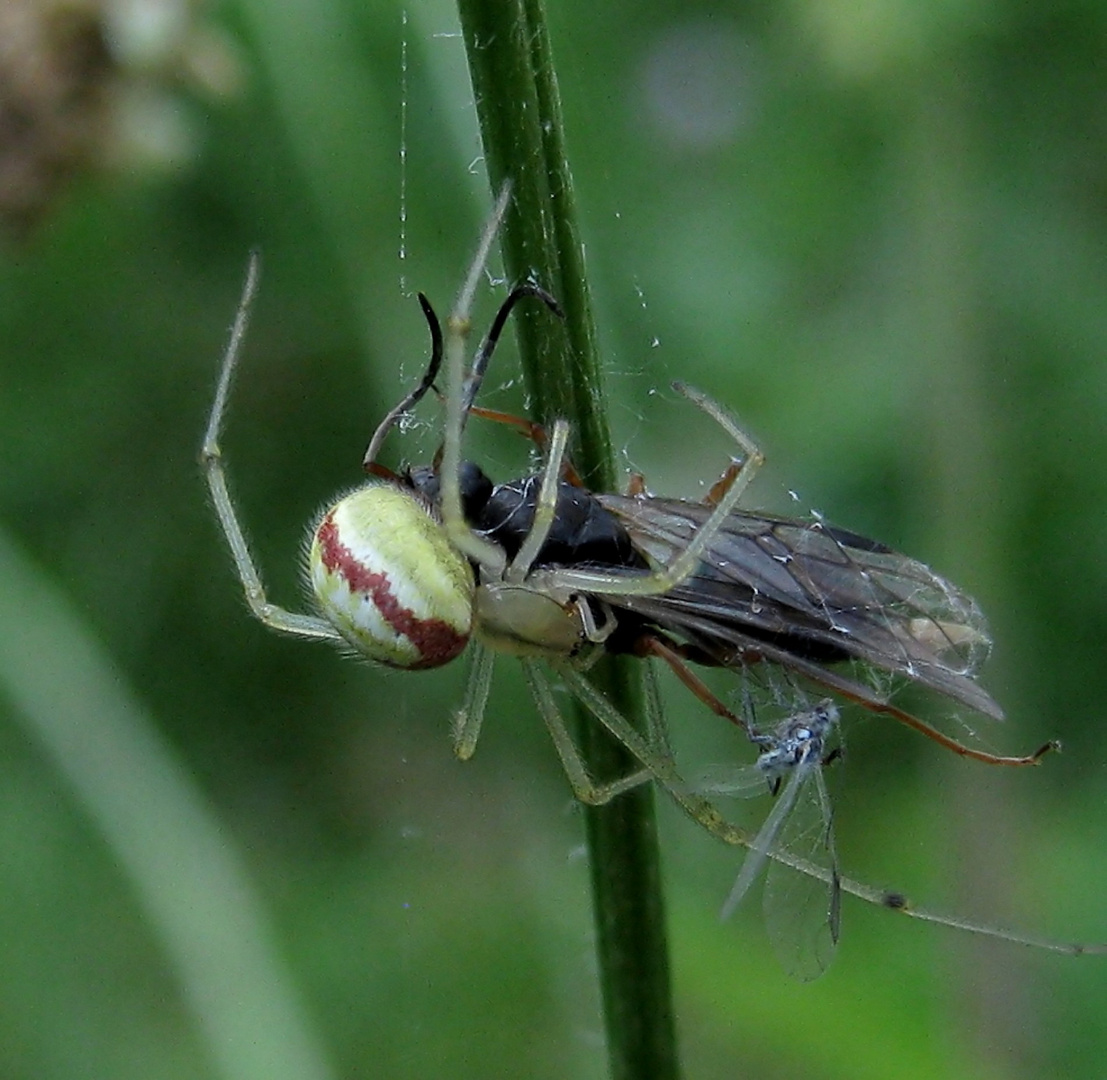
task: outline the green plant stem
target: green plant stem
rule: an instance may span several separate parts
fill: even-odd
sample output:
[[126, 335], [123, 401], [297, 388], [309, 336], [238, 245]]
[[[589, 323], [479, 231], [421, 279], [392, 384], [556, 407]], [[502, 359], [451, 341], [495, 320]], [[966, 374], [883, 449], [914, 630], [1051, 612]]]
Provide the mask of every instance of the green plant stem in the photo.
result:
[[[616, 479], [604, 409], [594, 327], [575, 215], [571, 177], [565, 153], [559, 97], [541, 0], [458, 0], [491, 186], [495, 192], [510, 177], [514, 194], [501, 235], [505, 266], [512, 282], [532, 279], [555, 294], [565, 310], [565, 325], [556, 325], [536, 306], [521, 311], [517, 325], [524, 370], [537, 418], [544, 423], [563, 416], [574, 425], [573, 460], [592, 488], [612, 490]], [[642, 787], [604, 807], [586, 809], [587, 829], [601, 985], [611, 1071], [615, 1080], [670, 1080], [679, 1076], [652, 788]], [[580, 743], [594, 779], [625, 775], [635, 764], [594, 722], [578, 718]], [[628, 663], [605, 662], [596, 679], [624, 714], [641, 721], [641, 680]]]

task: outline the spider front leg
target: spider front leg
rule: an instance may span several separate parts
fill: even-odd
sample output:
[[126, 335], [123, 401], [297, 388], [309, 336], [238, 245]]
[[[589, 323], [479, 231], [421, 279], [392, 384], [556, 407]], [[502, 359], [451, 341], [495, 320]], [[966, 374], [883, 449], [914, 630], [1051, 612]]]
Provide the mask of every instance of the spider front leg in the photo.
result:
[[452, 720], [452, 732], [454, 751], [459, 760], [465, 761], [472, 757], [478, 741], [486, 708], [494, 666], [494, 652], [477, 643], [472, 650], [473, 654], [463, 705], [455, 711]]
[[462, 507], [460, 474], [462, 434], [465, 422], [464, 399], [464, 374], [467, 342], [471, 329], [470, 313], [478, 282], [486, 263], [491, 246], [507, 209], [511, 194], [511, 182], [505, 182], [481, 237], [476, 254], [447, 322], [444, 351], [446, 412], [440, 469], [442, 525], [455, 548], [479, 566], [484, 574], [500, 579], [507, 561], [503, 550], [497, 545], [476, 534], [466, 521]]
[[258, 570], [250, 553], [227, 483], [219, 441], [231, 385], [258, 285], [260, 260], [254, 251], [250, 257], [243, 291], [224, 358], [200, 456], [212, 499], [250, 609], [257, 619], [272, 629], [301, 638], [336, 641], [340, 636], [329, 623], [318, 617], [289, 611], [269, 602]]
[[724, 409], [703, 393], [681, 382], [674, 382], [672, 387], [713, 418], [741, 447], [745, 455], [740, 463], [735, 463], [712, 489], [708, 500], [714, 500], [712, 512], [670, 563], [644, 576], [616, 578], [601, 571], [572, 568], [539, 571], [539, 588], [570, 591], [587, 591], [614, 596], [652, 596], [665, 593], [679, 585], [694, 573], [703, 555], [722, 528], [764, 460], [764, 456], [753, 441]]

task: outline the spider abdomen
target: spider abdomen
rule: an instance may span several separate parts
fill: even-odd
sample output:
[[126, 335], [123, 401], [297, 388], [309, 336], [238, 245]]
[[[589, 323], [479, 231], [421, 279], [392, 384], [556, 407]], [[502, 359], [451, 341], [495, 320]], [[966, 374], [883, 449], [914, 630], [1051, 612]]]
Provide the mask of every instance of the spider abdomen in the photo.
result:
[[324, 514], [314, 530], [307, 561], [310, 583], [322, 614], [355, 650], [373, 660], [394, 667], [413, 669], [436, 667], [456, 657], [467, 645], [472, 626], [474, 577], [468, 561], [450, 544], [443, 528], [422, 503], [410, 493], [390, 484], [369, 484], [343, 497]]

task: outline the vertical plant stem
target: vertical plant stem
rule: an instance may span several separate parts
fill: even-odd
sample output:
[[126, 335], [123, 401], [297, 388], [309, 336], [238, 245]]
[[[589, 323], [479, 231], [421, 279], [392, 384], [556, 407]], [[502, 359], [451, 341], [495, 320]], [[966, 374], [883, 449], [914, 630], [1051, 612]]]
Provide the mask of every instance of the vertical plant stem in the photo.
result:
[[[594, 327], [575, 215], [571, 177], [565, 153], [559, 97], [541, 0], [458, 0], [491, 186], [495, 192], [510, 177], [514, 195], [501, 235], [505, 266], [512, 282], [533, 279], [558, 297], [566, 314], [564, 325], [556, 325], [537, 306], [519, 311], [517, 326], [525, 376], [540, 422], [563, 416], [573, 424], [575, 463], [592, 488], [612, 490], [615, 480], [610, 436], [605, 418]], [[671, 1080], [679, 1076], [652, 788], [642, 787], [603, 807], [585, 810], [601, 985], [611, 1073], [615, 1080]], [[593, 777], [600, 780], [625, 773], [634, 766], [624, 751], [586, 716], [578, 719], [580, 742]], [[641, 716], [641, 680], [627, 665], [608, 662], [596, 678], [618, 707], [633, 719]]]

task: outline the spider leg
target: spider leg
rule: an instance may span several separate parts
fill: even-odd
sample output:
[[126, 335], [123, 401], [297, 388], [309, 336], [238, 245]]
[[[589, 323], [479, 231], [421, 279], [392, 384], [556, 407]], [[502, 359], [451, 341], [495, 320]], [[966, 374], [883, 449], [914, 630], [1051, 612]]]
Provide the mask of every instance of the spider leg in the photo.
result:
[[[831, 889], [831, 898], [828, 916], [832, 936], [836, 937], [840, 919], [840, 893], [848, 893], [868, 903], [920, 920], [953, 927], [984, 936], [1028, 945], [1068, 955], [1107, 954], [1107, 944], [1092, 945], [1055, 941], [917, 907], [904, 894], [874, 887], [839, 874], [836, 865], [824, 866], [775, 847], [766, 852], [771, 861], [823, 882]], [[709, 801], [689, 793], [688, 785], [676, 774], [671, 755], [663, 753], [659, 760], [647, 750], [644, 761], [658, 783], [687, 814], [724, 842], [749, 849], [755, 845], [750, 832], [725, 820]], [[628, 723], [587, 680], [568, 669], [562, 672], [570, 686], [593, 713], [633, 755], [643, 762], [643, 739], [632, 727], [629, 732], [621, 728]], [[655, 681], [647, 679], [647, 688], [656, 687]]]
[[454, 751], [459, 760], [468, 760], [475, 751], [483, 720], [490, 688], [495, 656], [492, 651], [478, 644], [474, 644], [471, 666], [463, 704], [454, 714], [452, 725]]
[[[683, 383], [674, 382], [673, 387], [719, 423], [743, 449], [745, 457], [728, 476], [729, 484], [716, 484], [711, 492], [719, 498], [707, 519], [694, 533], [687, 544], [667, 566], [643, 576], [615, 578], [602, 572], [578, 569], [564, 569], [541, 571], [541, 587], [622, 596], [650, 596], [666, 593], [693, 574], [703, 554], [722, 527], [764, 460], [761, 451], [724, 409], [701, 392]], [[721, 485], [725, 490], [717, 492]]]
[[544, 467], [533, 519], [530, 529], [514, 560], [506, 571], [506, 581], [521, 584], [528, 576], [530, 569], [546, 540], [554, 521], [556, 512], [560, 466], [565, 454], [569, 433], [568, 423], [559, 419], [555, 424], [550, 440], [548, 457]]
[[522, 665], [531, 693], [547, 727], [575, 796], [580, 801], [588, 805], [603, 805], [622, 793], [640, 786], [655, 777], [653, 771], [646, 765], [625, 776], [605, 783], [596, 783], [591, 777], [554, 698], [548, 681], [537, 663], [531, 660], [523, 660]]
[[[646, 679], [650, 738], [643, 737], [593, 684], [568, 663], [558, 663], [554, 667], [575, 695], [601, 724], [643, 765], [646, 772], [677, 804], [686, 814], [712, 834], [728, 844], [753, 850], [756, 838], [747, 830], [726, 820], [710, 801], [698, 795], [678, 773], [673, 755], [664, 733], [656, 679]], [[894, 909], [915, 917], [954, 924], [985, 934], [1026, 940], [982, 925], [959, 922], [914, 908], [905, 898], [838, 875], [836, 866], [829, 868], [785, 850], [771, 847], [764, 854], [769, 860], [826, 883], [832, 890], [846, 892], [870, 903], [892, 908], [886, 897], [894, 895], [898, 902]], [[837, 926], [837, 900], [830, 911], [833, 922]], [[565, 737], [574, 754], [580, 758], [566, 730]], [[567, 772], [571, 769], [559, 744]]]
[[[652, 718], [649, 722], [649, 737], [643, 736], [601, 692], [568, 662], [554, 663], [555, 669], [581, 703], [644, 768], [652, 779], [671, 797], [686, 814], [716, 837], [731, 845], [749, 847], [753, 839], [748, 831], [727, 821], [710, 801], [694, 793], [690, 786], [679, 774], [661, 724], [659, 703], [655, 684], [647, 680], [647, 699]], [[798, 859], [800, 872], [820, 874], [822, 869]], [[788, 865], [796, 865], [797, 860], [791, 860]]]
[[509, 181], [503, 187], [482, 235], [477, 251], [447, 324], [445, 347], [445, 388], [446, 410], [440, 474], [442, 523], [452, 544], [494, 578], [501, 578], [506, 564], [506, 556], [500, 547], [476, 534], [466, 522], [462, 508], [460, 478], [461, 440], [464, 423], [464, 377], [466, 345], [471, 327], [470, 312], [475, 291], [495, 236], [506, 212], [511, 193]]
[[254, 562], [229, 491], [219, 442], [232, 380], [248, 324], [251, 305], [256, 295], [261, 261], [256, 251], [251, 253], [243, 291], [222, 365], [215, 396], [200, 454], [200, 462], [249, 607], [256, 618], [272, 629], [298, 637], [317, 640], [340, 640], [340, 635], [328, 622], [318, 617], [290, 611], [269, 602], [258, 570]]

